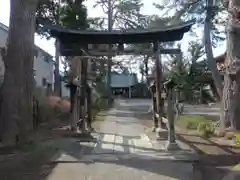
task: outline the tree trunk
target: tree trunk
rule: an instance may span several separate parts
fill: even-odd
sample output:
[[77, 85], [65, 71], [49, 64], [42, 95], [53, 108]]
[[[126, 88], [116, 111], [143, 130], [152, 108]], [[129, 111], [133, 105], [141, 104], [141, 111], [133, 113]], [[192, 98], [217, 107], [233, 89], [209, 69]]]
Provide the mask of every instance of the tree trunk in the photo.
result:
[[105, 77], [106, 75], [106, 70], [105, 66], [106, 62], [104, 59], [100, 59], [99, 66], [100, 66], [99, 69], [101, 78], [103, 77], [107, 78]]
[[79, 104], [78, 97], [77, 87], [72, 85], [73, 86], [69, 88], [71, 88], [70, 91], [71, 89], [70, 94], [72, 99], [71, 104], [71, 120], [72, 118], [71, 125], [71, 130], [73, 131], [77, 131], [77, 126], [78, 118], [79, 114], [78, 116], [79, 110], [78, 112], [79, 106], [78, 108]]
[[148, 70], [149, 72], [148, 61], [149, 60], [148, 56], [144, 56], [144, 64], [145, 68], [143, 69], [145, 69], [145, 73], [147, 84], [148, 86], [149, 84], [148, 77], [149, 79], [148, 75], [149, 77]]
[[58, 40], [56, 40], [55, 43], [55, 63], [54, 78], [54, 91], [56, 94], [56, 95], [61, 97], [61, 80], [59, 72], [60, 56], [60, 44]]
[[231, 104], [233, 118], [232, 116], [232, 125], [238, 132], [240, 129], [240, 123], [239, 119], [240, 115], [240, 66], [239, 68], [240, 60], [240, 53], [239, 49], [240, 45], [240, 32], [239, 19], [240, 21], [239, 14], [240, 2], [237, 0], [231, 0], [233, 1], [229, 1], [228, 7], [229, 17], [228, 15], [227, 36], [227, 61], [225, 62], [226, 72], [227, 73], [233, 77], [235, 74], [235, 85], [231, 85], [234, 87], [233, 94], [233, 98]]
[[111, 75], [112, 61], [112, 57], [108, 57], [107, 60], [107, 69], [106, 76], [107, 78], [106, 79], [107, 83], [106, 84], [109, 91], [111, 87]]
[[222, 101], [223, 109], [223, 118], [225, 120], [221, 122], [221, 126], [223, 129], [230, 126], [232, 121], [233, 115], [232, 107], [233, 99], [232, 82], [232, 81], [229, 74], [225, 73], [224, 76], [224, 85]]
[[167, 110], [168, 126], [168, 139], [169, 143], [175, 143], [175, 133], [174, 116], [174, 92], [173, 88], [167, 88]]
[[[212, 50], [211, 33], [212, 24], [213, 10], [214, 0], [207, 0], [207, 9], [204, 27], [205, 46], [205, 49], [207, 57], [208, 65], [212, 73], [213, 81], [217, 90], [217, 92], [220, 98], [220, 100], [222, 100], [223, 90], [223, 85], [222, 81], [221, 76], [218, 69], [217, 70], [216, 60], [214, 59]], [[221, 111], [220, 117], [220, 121], [222, 125], [226, 124], [225, 121], [226, 121], [224, 115], [224, 104], [221, 104], [220, 112]], [[224, 101], [220, 102], [222, 103], [226, 102]], [[224, 96], [223, 98], [225, 99]], [[224, 126], [223, 128], [225, 128]]]
[[[232, 36], [230, 32], [229, 24], [228, 22], [226, 30], [227, 38], [227, 56], [224, 61], [225, 68], [224, 77], [224, 85], [222, 99], [222, 113], [221, 111], [222, 119], [220, 126], [221, 124], [222, 129], [224, 129], [230, 126], [230, 125], [233, 126], [232, 122], [233, 114], [233, 97], [232, 84], [232, 80], [230, 76], [229, 71], [231, 68], [229, 69], [231, 62], [233, 62], [233, 60], [232, 53], [230, 53], [232, 50], [232, 39], [231, 41]], [[228, 16], [229, 18], [231, 17], [229, 16]]]
[[143, 71], [140, 71], [141, 76], [141, 80], [140, 83], [143, 83], [144, 81], [144, 75]]
[[[108, 0], [108, 6], [107, 4], [108, 10], [108, 31], [111, 32], [113, 28], [114, 21], [113, 20], [113, 4], [112, 0]], [[110, 94], [113, 91], [110, 91], [111, 87], [111, 74], [112, 62], [112, 58], [110, 55], [107, 60], [107, 87], [109, 91]], [[112, 49], [112, 44], [109, 44], [109, 51], [113, 50]]]
[[32, 130], [32, 107], [33, 75], [34, 45], [35, 21], [35, 13], [37, 4], [37, 0], [11, 0], [9, 35], [8, 36], [7, 52], [4, 58], [5, 66], [6, 68], [1, 97], [2, 98], [1, 107], [1, 111], [0, 118], [3, 123], [1, 129], [1, 137], [3, 144], [8, 145], [25, 142], [27, 139], [27, 135], [30, 130]]
[[155, 94], [156, 93], [152, 92], [152, 107], [153, 105], [152, 109], [153, 117], [152, 115], [153, 119], [153, 123], [154, 131], [158, 128], [158, 120], [156, 116], [157, 108], [156, 103], [156, 99]]
[[201, 83], [200, 85], [200, 89], [199, 87], [200, 95], [200, 104], [203, 104], [204, 100], [203, 102], [203, 88]]
[[77, 112], [77, 86], [73, 84], [73, 82], [72, 80], [70, 84], [69, 82], [69, 84], [68, 88], [69, 86], [70, 95], [70, 99], [71, 105], [70, 109], [71, 117], [71, 129], [72, 131], [76, 131], [77, 129], [77, 122], [78, 118], [76, 117], [78, 117]]
[[216, 62], [213, 56], [212, 48], [211, 35], [212, 22], [213, 10], [213, 0], [207, 0], [207, 12], [205, 20], [204, 29], [205, 47], [205, 49], [207, 57], [208, 65], [212, 73], [213, 80], [216, 87], [218, 93], [221, 98], [222, 96], [222, 94], [223, 86], [220, 74], [217, 68]]
[[156, 85], [156, 99], [157, 109], [157, 113], [159, 116], [159, 127], [162, 128], [163, 128], [163, 123], [162, 119], [164, 112], [164, 105], [162, 105], [162, 99], [161, 95], [163, 86], [162, 77], [162, 67], [161, 56], [159, 50], [159, 46], [158, 44], [158, 49], [156, 53], [155, 52], [156, 56], [156, 63], [155, 61], [156, 71], [155, 79]]
[[92, 124], [91, 126], [92, 120], [92, 89], [88, 84], [87, 89], [87, 116], [88, 114], [87, 118], [87, 122], [88, 130], [92, 131]]
[[71, 130], [73, 131], [77, 131], [78, 113], [79, 113], [78, 109], [79, 109], [78, 89], [76, 82], [73, 80], [78, 77], [79, 77], [80, 66], [79, 57], [72, 57], [71, 60], [69, 66], [70, 64], [69, 82], [70, 80], [69, 86], [70, 90], [71, 108]]
[[85, 104], [86, 100], [86, 95], [87, 79], [87, 71], [88, 67], [87, 69], [88, 61], [86, 60], [80, 60], [80, 65], [81, 63], [80, 68], [80, 108], [79, 119], [80, 119], [84, 120], [82, 121], [80, 129], [83, 131], [84, 129], [85, 131], [85, 123], [86, 107], [85, 108], [86, 102]]
[[235, 130], [240, 131], [240, 123], [239, 119], [240, 115], [240, 70], [238, 70], [236, 76], [236, 91], [234, 96], [233, 111], [233, 126]]

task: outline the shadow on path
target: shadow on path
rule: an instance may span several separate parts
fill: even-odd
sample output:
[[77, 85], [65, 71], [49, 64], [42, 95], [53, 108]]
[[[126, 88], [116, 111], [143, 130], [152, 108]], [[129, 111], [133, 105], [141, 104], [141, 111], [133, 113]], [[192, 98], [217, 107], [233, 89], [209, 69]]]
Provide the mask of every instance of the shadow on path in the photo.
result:
[[231, 168], [236, 165], [240, 162], [240, 154], [233, 151], [230, 149], [240, 150], [240, 148], [239, 147], [235, 147], [224, 145], [220, 145], [207, 138], [202, 138], [204, 137], [196, 135], [182, 134], [181, 133], [177, 135], [177, 138], [181, 141], [187, 144], [199, 154], [199, 161], [195, 163], [194, 164], [194, 168], [198, 170], [202, 175], [202, 179], [205, 180], [212, 180], [221, 179], [225, 176], [232, 171]]
[[[80, 155], [78, 150], [83, 147], [79, 143], [75, 143], [70, 149], [63, 151], [63, 153], [71, 157], [70, 159], [64, 159], [57, 160], [59, 156], [48, 164], [54, 167], [59, 164], [75, 164], [84, 169], [79, 169], [79, 175], [81, 178], [81, 173], [87, 168], [91, 168], [91, 165], [98, 165], [101, 172], [101, 166], [105, 166], [109, 167], [109, 176], [105, 173], [106, 178], [110, 177], [111, 171], [117, 171], [118, 168], [124, 168], [123, 173], [129, 173], [129, 180], [136, 177], [132, 177], [131, 171], [138, 171], [139, 175], [143, 175], [150, 172], [156, 175], [162, 175], [158, 177], [163, 177], [174, 178], [180, 180], [186, 180], [187, 178], [192, 176], [191, 171], [192, 163], [186, 163], [179, 161], [174, 161], [163, 159], [165, 160], [157, 159], [150, 157], [147, 153], [146, 155], [142, 154], [141, 155], [124, 153], [119, 151], [115, 151], [114, 153], [108, 153], [100, 154], [88, 153], [93, 151], [93, 147], [84, 146], [84, 152], [85, 156]], [[149, 149], [136, 147], [140, 149], [147, 150]], [[95, 172], [93, 170], [93, 177]], [[66, 158], [66, 155], [62, 156]], [[115, 174], [116, 177], [119, 174]], [[81, 148], [77, 147], [81, 146]]]

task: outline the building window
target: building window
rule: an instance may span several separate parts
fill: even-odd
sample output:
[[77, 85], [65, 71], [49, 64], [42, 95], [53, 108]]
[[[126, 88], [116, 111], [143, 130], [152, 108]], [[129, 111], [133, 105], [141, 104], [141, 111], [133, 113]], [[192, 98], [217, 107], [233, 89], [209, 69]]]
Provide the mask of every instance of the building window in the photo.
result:
[[44, 60], [45, 62], [49, 62], [49, 56], [44, 56]]
[[47, 84], [47, 82], [46, 78], [42, 78], [42, 85], [44, 88]]
[[47, 88], [52, 89], [52, 84], [51, 83], [47, 83]]
[[36, 71], [37, 70], [33, 69], [33, 77], [36, 78]]
[[34, 56], [37, 57], [38, 57], [38, 50], [35, 49], [34, 52]]

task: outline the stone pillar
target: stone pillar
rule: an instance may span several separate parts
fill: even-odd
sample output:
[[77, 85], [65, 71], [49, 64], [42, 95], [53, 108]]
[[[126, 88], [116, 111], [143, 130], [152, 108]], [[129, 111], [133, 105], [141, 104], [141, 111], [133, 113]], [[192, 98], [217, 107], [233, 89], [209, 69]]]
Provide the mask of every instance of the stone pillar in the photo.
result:
[[160, 54], [159, 43], [157, 42], [153, 45], [155, 46], [154, 48], [156, 52], [155, 53], [156, 59], [155, 64], [156, 68], [155, 75], [156, 91], [156, 99], [157, 109], [159, 128], [161, 129], [163, 128], [162, 115], [163, 107], [161, 107], [161, 100], [162, 84], [162, 64]]
[[158, 127], [158, 118], [156, 116], [157, 111], [156, 96], [156, 88], [154, 83], [153, 86], [152, 84], [150, 88], [152, 100], [152, 115], [153, 123], [153, 127], [152, 131], [155, 132]]
[[90, 86], [88, 84], [87, 89], [87, 120], [86, 118], [87, 122], [88, 131], [91, 131], [89, 132], [93, 131], [92, 124], [91, 126], [92, 120], [92, 90]]
[[174, 88], [174, 84], [171, 80], [167, 85], [167, 109], [168, 127], [168, 141], [166, 147], [167, 150], [176, 150], [180, 149], [176, 142], [175, 136], [175, 132], [174, 113], [174, 91], [173, 86]]

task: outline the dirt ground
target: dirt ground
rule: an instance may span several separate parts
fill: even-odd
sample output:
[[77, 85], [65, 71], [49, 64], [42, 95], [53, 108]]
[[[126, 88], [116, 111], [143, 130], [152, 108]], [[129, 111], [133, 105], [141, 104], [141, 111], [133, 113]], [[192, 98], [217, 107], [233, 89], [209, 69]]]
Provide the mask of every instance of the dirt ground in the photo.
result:
[[58, 150], [53, 148], [42, 146], [40, 148], [40, 144], [44, 144], [51, 140], [49, 136], [49, 139], [46, 139], [41, 142], [38, 142], [38, 144], [30, 144], [19, 147], [4, 148], [0, 148], [0, 174], [1, 180], [38, 180], [43, 179], [44, 175], [45, 173], [46, 175], [48, 169], [50, 169], [49, 167], [47, 168], [43, 166], [54, 154], [54, 153]]
[[[30, 136], [34, 136], [30, 139], [34, 140], [33, 143], [27, 144], [22, 146], [10, 147], [0, 147], [0, 179], [3, 180], [46, 180], [46, 177], [51, 173], [55, 166], [55, 164], [49, 163], [52, 158], [55, 157], [58, 151], [63, 149], [67, 151], [66, 148], [71, 146], [71, 140], [82, 140], [87, 138], [85, 137], [77, 137], [76, 134], [72, 134], [69, 130], [68, 121], [61, 122], [56, 122], [50, 127], [46, 125], [42, 125], [43, 127]], [[99, 121], [103, 120], [107, 112], [103, 111], [96, 116], [93, 125], [94, 129], [98, 130]]]
[[[199, 161], [194, 164], [194, 167], [202, 174], [202, 179], [207, 180], [214, 180], [221, 179], [230, 172], [233, 167], [240, 163], [240, 146], [236, 146], [232, 140], [227, 140], [223, 138], [206, 138], [202, 136], [195, 132], [186, 131], [177, 129], [179, 130], [176, 130], [177, 138], [183, 142], [187, 144], [198, 153], [199, 157]], [[151, 114], [146, 114], [140, 116], [136, 115], [137, 118], [141, 119], [141, 122], [145, 125], [148, 130], [152, 128], [153, 122], [151, 118]]]
[[[71, 147], [78, 141], [86, 141], [88, 142], [94, 140], [89, 136], [73, 133], [66, 128], [58, 128], [60, 129], [51, 130], [49, 133], [50, 136], [46, 137], [40, 141], [34, 141], [34, 143], [25, 145], [20, 147], [4, 148], [0, 148], [0, 179], [3, 180], [46, 180], [48, 175], [52, 172], [56, 164], [51, 163], [51, 159], [56, 158], [60, 151], [66, 151], [67, 153], [71, 153]], [[79, 153], [81, 150], [80, 146]]]

